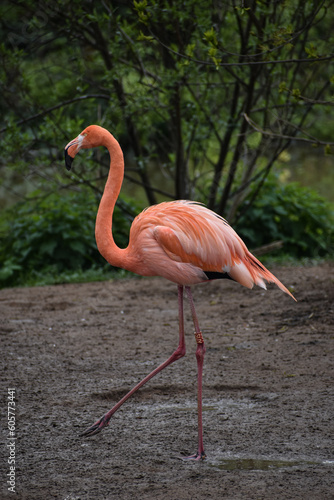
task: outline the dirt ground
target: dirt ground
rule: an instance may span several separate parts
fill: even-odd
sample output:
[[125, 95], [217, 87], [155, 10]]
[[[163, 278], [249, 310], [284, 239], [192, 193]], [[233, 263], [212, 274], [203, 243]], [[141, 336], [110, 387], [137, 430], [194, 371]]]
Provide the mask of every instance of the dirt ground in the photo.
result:
[[[106, 412], [136, 383], [171, 354], [178, 344], [177, 286], [161, 279], [141, 279], [2, 290], [0, 294], [1, 374], [4, 411], [1, 418], [4, 457], [1, 461], [1, 498], [82, 500], [95, 499], [232, 499], [326, 500], [334, 498], [333, 393], [334, 297], [334, 265], [327, 264], [311, 268], [297, 267], [270, 269], [296, 294], [297, 304], [273, 285], [267, 292], [258, 288], [251, 291], [226, 280], [198, 286], [193, 289], [195, 302], [207, 348], [204, 371], [204, 440], [207, 459], [202, 462], [181, 461], [179, 457], [196, 452], [197, 428], [195, 343], [189, 307], [185, 304], [187, 355], [155, 377], [114, 415], [109, 426], [96, 436], [83, 439], [79, 434]], [[7, 489], [10, 450], [7, 423], [7, 388], [15, 388], [15, 495]]]

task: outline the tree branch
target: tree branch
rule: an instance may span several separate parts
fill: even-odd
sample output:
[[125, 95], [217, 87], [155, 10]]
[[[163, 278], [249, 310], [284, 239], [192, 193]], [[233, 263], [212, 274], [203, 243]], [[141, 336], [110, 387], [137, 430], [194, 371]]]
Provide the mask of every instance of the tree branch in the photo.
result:
[[331, 145], [329, 146], [334, 146], [334, 142], [330, 142], [322, 141], [318, 139], [314, 138], [309, 138], [294, 136], [290, 136], [283, 134], [278, 134], [268, 131], [264, 130], [252, 120], [249, 117], [245, 112], [244, 116], [246, 120], [253, 129], [265, 136], [273, 138], [291, 140], [313, 144], [326, 146]]
[[[19, 126], [23, 124], [41, 117], [55, 110], [73, 103], [78, 101], [95, 98], [110, 100], [110, 96], [101, 94], [89, 94], [87, 95], [79, 96], [62, 102], [27, 118], [21, 120], [16, 123], [16, 126]], [[7, 126], [1, 129], [0, 128], [0, 133], [7, 131], [11, 126]]]
[[[214, 63], [210, 61], [205, 61], [196, 59], [190, 56], [176, 51], [171, 48], [165, 44], [156, 36], [153, 33], [152, 35], [157, 42], [169, 52], [179, 57], [187, 60], [194, 63], [202, 65], [217, 67], [231, 67], [235, 66], [240, 67], [245, 66], [247, 67], [251, 65], [270, 65], [287, 64], [306, 63], [319, 62], [326, 61], [334, 59], [334, 54], [330, 54], [327, 56], [318, 57], [300, 58], [296, 58], [277, 60], [252, 61], [240, 62], [220, 62]], [[243, 54], [242, 57], [246, 58], [255, 57], [255, 55], [248, 55]]]

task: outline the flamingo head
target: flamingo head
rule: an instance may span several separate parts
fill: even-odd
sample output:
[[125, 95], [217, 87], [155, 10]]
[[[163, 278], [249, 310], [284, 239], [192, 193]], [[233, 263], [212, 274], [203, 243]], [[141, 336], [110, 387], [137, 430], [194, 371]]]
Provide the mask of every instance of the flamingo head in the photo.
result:
[[70, 170], [75, 156], [82, 149], [88, 149], [96, 147], [102, 145], [103, 137], [103, 133], [104, 129], [102, 127], [95, 125], [91, 125], [86, 128], [74, 139], [67, 144], [65, 148], [65, 163], [67, 170]]

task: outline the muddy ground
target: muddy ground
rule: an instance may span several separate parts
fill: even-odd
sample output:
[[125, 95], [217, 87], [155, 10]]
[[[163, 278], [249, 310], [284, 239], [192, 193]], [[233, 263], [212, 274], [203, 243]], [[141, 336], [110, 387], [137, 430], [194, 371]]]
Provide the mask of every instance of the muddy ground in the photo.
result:
[[[273, 286], [266, 292], [258, 288], [250, 291], [232, 282], [215, 282], [194, 287], [194, 297], [207, 348], [204, 373], [204, 436], [207, 459], [201, 463], [181, 461], [179, 457], [195, 452], [197, 446], [195, 341], [189, 308], [185, 303], [187, 355], [153, 379], [120, 409], [103, 432], [91, 438], [81, 438], [79, 433], [101, 416], [130, 388], [172, 353], [178, 342], [177, 287], [161, 279], [136, 279], [99, 283], [1, 290], [0, 297], [1, 369], [3, 409], [1, 420], [4, 456], [1, 460], [1, 498], [82, 500], [95, 499], [265, 499], [322, 500], [334, 498], [333, 393], [334, 297], [334, 265], [327, 264], [315, 267], [279, 268], [272, 270], [295, 294], [298, 304]], [[7, 490], [8, 459], [7, 388], [15, 388], [16, 417], [15, 464], [15, 495]]]

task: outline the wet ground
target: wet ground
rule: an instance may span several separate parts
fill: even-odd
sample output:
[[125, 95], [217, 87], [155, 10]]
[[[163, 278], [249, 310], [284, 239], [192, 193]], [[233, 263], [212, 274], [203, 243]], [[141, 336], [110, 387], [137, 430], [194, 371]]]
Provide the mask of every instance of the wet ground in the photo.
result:
[[[254, 499], [326, 500], [334, 498], [333, 394], [334, 298], [334, 266], [326, 265], [308, 268], [279, 268], [272, 270], [297, 297], [297, 303], [273, 286], [266, 292], [258, 288], [250, 291], [232, 282], [214, 282], [194, 287], [194, 298], [207, 349], [205, 362], [203, 396], [204, 441], [207, 459], [201, 463], [181, 461], [180, 457], [195, 452], [197, 439], [195, 342], [189, 307], [185, 304], [187, 356], [169, 367], [146, 385], [113, 416], [109, 426], [96, 436], [84, 439], [78, 435], [110, 408], [136, 383], [171, 354], [178, 343], [177, 288], [163, 279], [137, 279], [100, 283], [0, 290], [0, 324], [2, 389], [4, 410], [1, 419], [4, 456], [1, 460], [1, 498], [82, 500], [95, 499]], [[15, 389], [15, 439], [10, 440], [7, 422], [8, 388]], [[9, 457], [15, 458], [15, 495], [8, 490]], [[7, 445], [15, 441], [14, 457]]]

